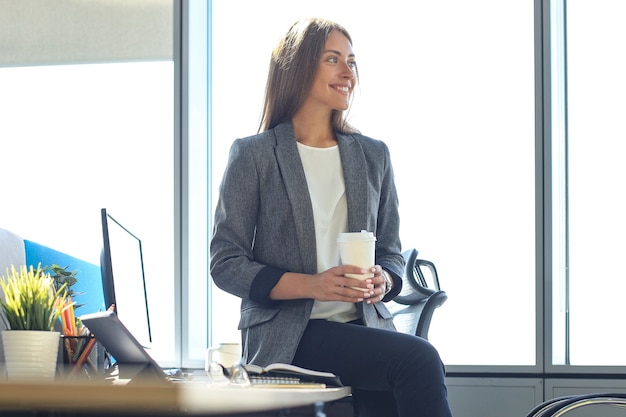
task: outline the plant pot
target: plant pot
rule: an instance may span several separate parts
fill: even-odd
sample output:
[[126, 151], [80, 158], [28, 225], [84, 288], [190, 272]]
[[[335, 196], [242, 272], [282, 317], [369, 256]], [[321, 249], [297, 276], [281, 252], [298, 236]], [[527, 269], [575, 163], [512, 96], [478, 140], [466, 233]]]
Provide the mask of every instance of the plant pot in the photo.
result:
[[5, 364], [8, 380], [54, 380], [56, 373], [58, 352], [60, 333], [49, 331], [11, 330], [5, 330], [1, 332], [5, 358]]

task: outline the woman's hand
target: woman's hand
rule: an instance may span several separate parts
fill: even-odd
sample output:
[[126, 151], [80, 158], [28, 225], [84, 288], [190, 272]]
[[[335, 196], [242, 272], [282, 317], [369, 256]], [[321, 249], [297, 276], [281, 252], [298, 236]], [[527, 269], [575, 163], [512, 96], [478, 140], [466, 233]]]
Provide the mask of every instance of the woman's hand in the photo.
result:
[[[312, 276], [310, 283], [312, 286], [313, 298], [322, 301], [336, 301], [359, 302], [365, 300], [369, 304], [378, 302], [382, 300], [385, 294], [385, 280], [382, 274], [382, 268], [377, 265], [368, 270], [348, 265], [341, 265]], [[346, 275], [356, 274], [361, 275], [367, 274], [374, 276], [363, 280]]]
[[[321, 301], [340, 301], [356, 303], [366, 300], [367, 303], [375, 303], [381, 301], [385, 294], [385, 280], [381, 274], [382, 268], [377, 265], [369, 269], [363, 269], [355, 266], [341, 265], [329, 269], [318, 274], [310, 275], [289, 272], [284, 274], [270, 293], [270, 297], [275, 300], [284, 299], [310, 298]], [[345, 275], [361, 275], [368, 274], [374, 276], [363, 280]]]
[[361, 275], [368, 274], [369, 271], [358, 267], [346, 265], [331, 268], [323, 272], [313, 275], [308, 276], [306, 284], [309, 294], [308, 298], [312, 298], [321, 301], [333, 301], [360, 302], [369, 297], [374, 293], [374, 286], [370, 279], [363, 280], [346, 276], [346, 274]]
[[382, 266], [376, 265], [369, 270], [374, 274], [373, 278], [369, 279], [374, 287], [371, 296], [365, 301], [369, 304], [380, 302], [386, 294], [386, 288], [385, 279], [382, 273]]

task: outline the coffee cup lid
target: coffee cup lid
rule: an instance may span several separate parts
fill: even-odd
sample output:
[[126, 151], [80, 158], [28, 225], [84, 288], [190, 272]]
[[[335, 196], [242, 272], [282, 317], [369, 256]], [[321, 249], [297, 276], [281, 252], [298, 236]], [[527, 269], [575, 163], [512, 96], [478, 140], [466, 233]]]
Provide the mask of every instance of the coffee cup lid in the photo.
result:
[[353, 241], [376, 241], [376, 237], [374, 236], [373, 232], [369, 232], [365, 230], [361, 230], [360, 232], [356, 232], [340, 233], [340, 234], [337, 240], [338, 242]]

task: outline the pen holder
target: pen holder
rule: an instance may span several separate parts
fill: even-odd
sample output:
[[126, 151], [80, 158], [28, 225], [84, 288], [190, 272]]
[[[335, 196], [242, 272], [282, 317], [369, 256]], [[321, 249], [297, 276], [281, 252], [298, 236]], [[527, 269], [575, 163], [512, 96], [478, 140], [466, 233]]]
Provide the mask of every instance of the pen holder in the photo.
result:
[[83, 377], [90, 378], [96, 375], [98, 371], [96, 364], [97, 362], [96, 341], [95, 336], [91, 335], [72, 336], [62, 335], [60, 340], [62, 356], [62, 364], [60, 372], [63, 377]]

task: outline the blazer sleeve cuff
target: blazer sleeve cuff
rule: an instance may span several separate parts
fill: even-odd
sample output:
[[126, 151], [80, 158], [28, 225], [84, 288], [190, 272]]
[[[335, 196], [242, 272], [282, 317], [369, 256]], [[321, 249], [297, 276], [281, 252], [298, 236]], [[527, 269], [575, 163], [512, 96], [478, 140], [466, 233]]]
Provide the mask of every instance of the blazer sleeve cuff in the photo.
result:
[[271, 305], [276, 304], [276, 301], [270, 298], [270, 293], [282, 276], [288, 271], [286, 270], [269, 266], [266, 266], [257, 274], [252, 283], [249, 294], [251, 300], [264, 305]]

